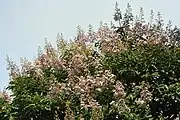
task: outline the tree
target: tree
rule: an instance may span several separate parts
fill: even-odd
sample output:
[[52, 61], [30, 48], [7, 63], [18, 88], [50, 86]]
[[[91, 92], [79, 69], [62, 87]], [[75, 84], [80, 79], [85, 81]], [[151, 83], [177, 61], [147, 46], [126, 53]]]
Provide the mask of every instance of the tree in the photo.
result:
[[153, 13], [151, 10], [151, 19], [149, 24], [144, 21], [143, 7], [140, 10], [140, 14], [135, 21], [130, 4], [127, 5], [126, 13], [122, 14], [116, 2], [114, 20], [119, 23], [118, 28], [125, 27], [124, 34], [120, 34], [115, 30], [116, 26], [111, 28], [106, 24], [101, 23], [100, 28], [95, 32], [90, 24], [88, 34], [78, 25], [77, 35], [74, 41], [69, 42], [65, 41], [62, 34], [58, 34], [57, 39], [57, 50], [51, 44], [46, 41], [44, 50], [39, 49], [37, 58], [33, 61], [29, 61], [23, 58], [19, 67], [11, 60], [7, 58], [9, 73], [10, 71], [10, 81], [8, 88], [12, 93], [12, 100], [8, 103], [5, 98], [5, 94], [1, 95], [0, 100], [0, 119], [27, 120], [79, 120], [83, 118], [86, 120], [108, 120], [112, 119], [123, 120], [143, 120], [156, 119], [173, 120], [179, 116], [180, 112], [180, 73], [179, 75], [180, 68], [179, 29], [178, 27], [172, 28], [170, 22], [164, 30], [163, 25], [163, 21], [159, 12], [155, 24], [153, 21]]

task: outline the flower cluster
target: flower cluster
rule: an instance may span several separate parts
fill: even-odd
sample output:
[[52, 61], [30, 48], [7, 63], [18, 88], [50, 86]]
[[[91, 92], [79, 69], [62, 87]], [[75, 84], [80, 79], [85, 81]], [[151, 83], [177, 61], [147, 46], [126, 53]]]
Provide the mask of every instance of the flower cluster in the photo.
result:
[[1, 99], [8, 103], [11, 102], [11, 99], [7, 92], [4, 90], [1, 92], [0, 93], [0, 99]]

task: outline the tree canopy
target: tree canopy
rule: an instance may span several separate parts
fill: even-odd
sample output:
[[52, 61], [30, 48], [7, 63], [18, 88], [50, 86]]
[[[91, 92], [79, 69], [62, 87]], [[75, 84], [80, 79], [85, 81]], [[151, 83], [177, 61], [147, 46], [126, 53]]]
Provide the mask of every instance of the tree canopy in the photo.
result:
[[4, 120], [83, 120], [158, 120], [173, 120], [179, 117], [180, 113], [180, 29], [176, 26], [173, 29], [171, 22], [164, 26], [161, 14], [158, 12], [156, 20], [152, 9], [150, 17], [152, 19], [147, 23], [144, 18], [143, 8], [140, 8], [140, 14], [135, 17], [132, 13], [132, 9], [129, 3], [124, 14], [120, 9], [116, 3], [114, 17], [114, 21], [118, 23], [117, 27], [111, 21], [111, 24], [102, 23], [96, 32], [90, 24], [88, 32], [83, 31], [79, 26], [77, 30], [77, 35], [73, 41], [68, 42], [64, 39], [62, 34], [58, 34], [56, 48], [46, 41], [44, 49], [39, 49], [37, 57], [34, 61], [29, 61], [25, 58], [21, 58], [21, 66], [17, 66], [9, 57], [7, 59], [10, 81], [7, 89], [13, 93], [9, 97], [5, 91], [1, 92], [0, 97], [0, 119]]

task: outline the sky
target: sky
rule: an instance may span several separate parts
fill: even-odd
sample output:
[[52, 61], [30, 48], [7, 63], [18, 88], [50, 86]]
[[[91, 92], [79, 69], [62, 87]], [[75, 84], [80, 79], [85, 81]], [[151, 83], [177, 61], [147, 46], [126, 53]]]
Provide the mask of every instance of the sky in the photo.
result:
[[150, 10], [153, 9], [156, 13], [161, 12], [166, 24], [168, 20], [171, 20], [174, 25], [180, 25], [180, 16], [178, 13], [180, 10], [179, 6], [180, 2], [179, 0], [0, 0], [0, 88], [1, 90], [8, 85], [9, 80], [8, 76], [8, 72], [6, 69], [6, 54], [15, 61], [18, 65], [20, 61], [20, 57], [26, 57], [29, 61], [33, 60], [37, 53], [38, 45], [43, 47], [45, 38], [54, 45], [56, 41], [56, 37], [58, 33], [63, 33], [65, 40], [73, 39], [76, 34], [76, 29], [79, 24], [84, 30], [87, 30], [89, 24], [93, 25], [96, 30], [99, 26], [101, 21], [108, 23], [113, 20], [113, 15], [115, 3], [118, 2], [121, 10], [124, 11], [128, 2], [131, 4], [134, 14], [138, 14], [140, 7], [144, 7], [145, 18], [148, 19], [150, 15]]

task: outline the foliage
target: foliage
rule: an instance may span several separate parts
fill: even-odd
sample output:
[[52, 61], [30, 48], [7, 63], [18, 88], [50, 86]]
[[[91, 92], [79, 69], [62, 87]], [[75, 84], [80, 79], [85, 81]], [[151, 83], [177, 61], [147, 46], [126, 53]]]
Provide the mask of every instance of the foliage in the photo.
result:
[[[149, 106], [148, 110], [154, 118], [158, 118], [161, 114], [168, 119], [172, 119], [176, 118], [179, 113], [179, 90], [178, 86], [180, 81], [179, 70], [180, 65], [179, 62], [180, 51], [179, 48], [173, 47], [169, 47], [154, 45], [147, 45], [143, 46], [139, 46], [138, 49], [128, 50], [116, 55], [108, 55], [105, 59], [105, 69], [111, 69], [113, 74], [117, 75], [117, 78], [121, 80], [126, 89], [126, 96], [127, 96], [126, 100], [128, 100], [128, 104], [134, 107], [130, 110], [137, 112], [136, 114], [143, 112], [143, 110], [139, 111], [140, 110], [136, 111], [137, 105], [134, 106], [134, 103], [139, 102], [147, 105], [145, 107]], [[146, 85], [137, 89], [134, 89], [142, 84], [142, 83]]]
[[[101, 24], [99, 30], [95, 32], [90, 24], [87, 35], [78, 25], [77, 35], [74, 41], [67, 42], [63, 39], [63, 35], [58, 34], [57, 39], [57, 49], [46, 41], [45, 50], [39, 49], [37, 58], [31, 62], [22, 57], [21, 62], [21, 66], [18, 66], [8, 58], [7, 59], [10, 81], [8, 88], [12, 93], [12, 101], [7, 101], [4, 92], [0, 98], [0, 119], [27, 120], [84, 120], [141, 120], [162, 119], [173, 120], [179, 116], [180, 112], [180, 63], [179, 34], [179, 28], [173, 28], [170, 21], [165, 29], [164, 24], [160, 13], [158, 13], [156, 20], [154, 24], [154, 12], [151, 10], [151, 18], [150, 22], [146, 23], [144, 17], [143, 8], [140, 9], [140, 13], [135, 19], [130, 4], [127, 5], [126, 13], [122, 14], [116, 2], [114, 20], [119, 23], [119, 27], [114, 27], [113, 22], [110, 27], [106, 24]], [[118, 28], [118, 30], [113, 29]]]

